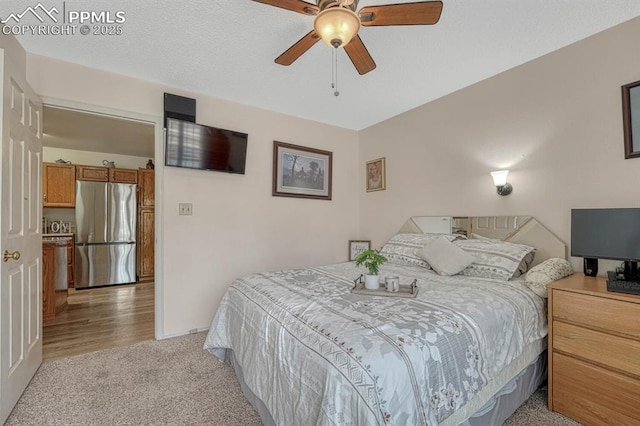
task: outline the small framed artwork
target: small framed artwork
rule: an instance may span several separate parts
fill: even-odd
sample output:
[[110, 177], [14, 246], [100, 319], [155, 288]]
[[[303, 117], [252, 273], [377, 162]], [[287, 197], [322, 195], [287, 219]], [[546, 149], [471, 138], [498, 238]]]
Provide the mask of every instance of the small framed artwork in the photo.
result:
[[352, 261], [361, 253], [366, 250], [370, 249], [371, 245], [371, 240], [349, 240], [349, 260]]
[[273, 162], [273, 186], [272, 195], [277, 196], [331, 200], [332, 192], [332, 152], [274, 141]]
[[625, 151], [625, 159], [636, 158], [640, 157], [640, 81], [639, 81], [622, 86], [623, 114], [624, 143]]
[[366, 162], [366, 191], [369, 192], [383, 190], [386, 188], [385, 173], [385, 158], [378, 158], [380, 159], [373, 160]]

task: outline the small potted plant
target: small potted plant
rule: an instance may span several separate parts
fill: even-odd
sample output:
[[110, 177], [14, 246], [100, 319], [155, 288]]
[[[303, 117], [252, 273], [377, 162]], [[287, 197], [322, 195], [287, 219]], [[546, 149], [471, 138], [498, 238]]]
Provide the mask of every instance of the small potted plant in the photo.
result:
[[379, 278], [378, 274], [379, 270], [379, 266], [383, 264], [386, 260], [386, 258], [373, 249], [368, 249], [359, 254], [355, 259], [356, 266], [364, 265], [367, 269], [369, 273], [365, 274], [365, 288], [368, 289], [374, 290], [379, 288]]

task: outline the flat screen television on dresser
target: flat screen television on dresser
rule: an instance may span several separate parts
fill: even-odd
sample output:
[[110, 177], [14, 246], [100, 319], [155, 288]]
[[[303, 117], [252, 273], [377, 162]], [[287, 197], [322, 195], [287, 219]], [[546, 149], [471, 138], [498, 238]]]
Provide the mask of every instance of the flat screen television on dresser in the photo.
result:
[[606, 259], [623, 261], [624, 265], [621, 271], [625, 279], [632, 280], [638, 280], [638, 273], [637, 264], [640, 259], [640, 208], [600, 208], [596, 209], [571, 209], [571, 256], [582, 257], [586, 259]]

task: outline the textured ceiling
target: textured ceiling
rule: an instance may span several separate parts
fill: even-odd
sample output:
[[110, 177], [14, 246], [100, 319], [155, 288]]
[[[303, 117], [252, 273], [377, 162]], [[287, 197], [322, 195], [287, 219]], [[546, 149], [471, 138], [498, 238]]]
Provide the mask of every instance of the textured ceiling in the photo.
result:
[[[331, 88], [331, 49], [319, 42], [290, 67], [274, 64], [274, 59], [311, 29], [314, 18], [247, 0], [134, 1], [110, 0], [76, 1], [41, 1], [46, 8], [55, 6], [61, 10], [123, 11], [126, 17], [121, 35], [17, 36], [27, 51], [195, 92], [356, 130], [364, 128], [640, 15], [640, 0], [445, 0], [440, 21], [432, 26], [364, 27], [359, 33], [377, 65], [375, 70], [363, 76], [358, 75], [343, 50], [338, 51], [338, 86], [341, 96], [335, 97]], [[20, 13], [28, 6], [35, 6], [37, 1], [4, 1], [0, 1], [0, 16], [4, 19], [11, 13]], [[391, 3], [384, 0], [361, 0], [360, 7]], [[23, 22], [39, 23], [33, 17], [24, 15]]]

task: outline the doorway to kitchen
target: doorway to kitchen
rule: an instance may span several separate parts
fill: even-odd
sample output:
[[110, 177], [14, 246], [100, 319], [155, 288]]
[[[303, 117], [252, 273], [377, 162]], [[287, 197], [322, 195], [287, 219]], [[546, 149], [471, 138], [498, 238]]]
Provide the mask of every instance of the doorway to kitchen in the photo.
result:
[[[157, 119], [124, 112], [54, 100], [45, 100], [43, 114], [43, 249], [52, 245], [57, 247], [56, 253], [66, 252], [66, 266], [59, 258], [44, 265], [49, 274], [43, 277], [43, 360], [49, 360], [149, 340], [157, 336], [156, 325], [161, 313], [156, 311], [160, 281], [155, 269], [156, 247], [156, 172], [156, 151], [161, 142], [161, 121]], [[53, 287], [52, 297], [46, 297], [48, 287]]]

